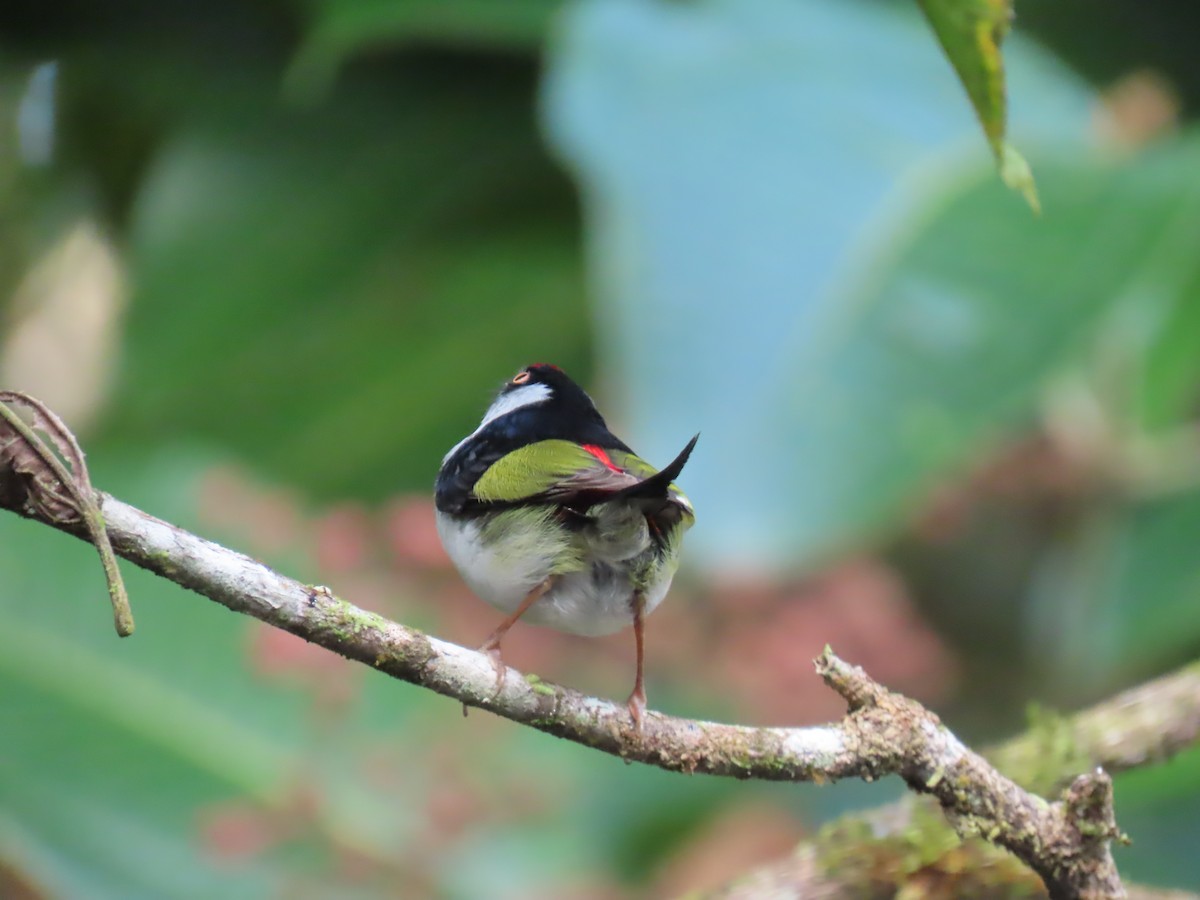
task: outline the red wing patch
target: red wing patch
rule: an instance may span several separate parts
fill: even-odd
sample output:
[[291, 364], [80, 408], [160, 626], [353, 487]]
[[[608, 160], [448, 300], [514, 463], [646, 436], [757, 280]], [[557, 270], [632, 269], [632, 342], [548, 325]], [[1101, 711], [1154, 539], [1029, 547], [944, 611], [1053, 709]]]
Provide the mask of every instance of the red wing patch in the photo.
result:
[[582, 444], [582, 448], [603, 463], [609, 470], [620, 473], [624, 471], [613, 463], [607, 452], [598, 445]]

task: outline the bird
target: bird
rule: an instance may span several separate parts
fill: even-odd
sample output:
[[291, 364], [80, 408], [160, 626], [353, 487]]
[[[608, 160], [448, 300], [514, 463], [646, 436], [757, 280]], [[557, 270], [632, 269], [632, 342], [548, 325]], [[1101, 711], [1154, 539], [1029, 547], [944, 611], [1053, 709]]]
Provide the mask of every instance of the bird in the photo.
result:
[[505, 671], [500, 642], [518, 620], [582, 636], [608, 635], [632, 625], [636, 648], [636, 677], [627, 705], [633, 727], [640, 733], [646, 704], [643, 670], [645, 618], [664, 600], [679, 565], [682, 537], [696, 520], [692, 503], [675, 484], [699, 437], [697, 433], [668, 466], [658, 471], [612, 433], [590, 396], [561, 369], [546, 362], [520, 368], [499, 390], [476, 429], [445, 454], [435, 482], [436, 529], [450, 559], [474, 594], [507, 615], [480, 647], [496, 667], [496, 693], [502, 691]]

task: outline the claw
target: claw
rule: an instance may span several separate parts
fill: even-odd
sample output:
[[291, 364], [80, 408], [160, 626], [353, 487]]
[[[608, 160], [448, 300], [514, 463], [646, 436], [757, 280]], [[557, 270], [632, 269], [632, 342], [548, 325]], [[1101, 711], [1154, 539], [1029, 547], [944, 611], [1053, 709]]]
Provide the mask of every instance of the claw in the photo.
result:
[[633, 729], [636, 733], [641, 734], [643, 729], [643, 718], [647, 703], [644, 687], [639, 683], [631, 694], [627, 702], [627, 707], [630, 713], [632, 721]]

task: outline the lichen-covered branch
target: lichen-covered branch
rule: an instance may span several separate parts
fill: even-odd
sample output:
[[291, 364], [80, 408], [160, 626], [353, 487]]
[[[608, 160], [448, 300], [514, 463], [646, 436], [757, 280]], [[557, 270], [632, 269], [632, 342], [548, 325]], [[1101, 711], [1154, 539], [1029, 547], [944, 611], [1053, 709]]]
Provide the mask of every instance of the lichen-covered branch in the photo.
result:
[[[1078, 776], [1058, 802], [1049, 802], [1021, 788], [964, 745], [933, 715], [914, 701], [889, 691], [827, 650], [815, 663], [822, 678], [847, 701], [849, 712], [839, 723], [807, 728], [755, 728], [682, 719], [650, 712], [640, 732], [633, 729], [625, 707], [509, 670], [499, 693], [489, 657], [438, 639], [353, 606], [325, 589], [294, 581], [245, 556], [167, 524], [109, 496], [100, 496], [112, 546], [126, 559], [241, 613], [247, 614], [396, 677], [557, 736], [625, 758], [675, 771], [788, 781], [826, 781], [854, 777], [869, 780], [898, 773], [914, 791], [934, 796], [959, 833], [979, 836], [1008, 849], [1040, 875], [1054, 897], [1124, 897], [1108, 844], [1118, 833], [1113, 819], [1110, 777], [1100, 770]], [[57, 528], [78, 533], [77, 525], [48, 521]], [[23, 507], [21, 514], [37, 518], [36, 512]]]
[[827, 683], [849, 701], [851, 713], [842, 723], [858, 756], [886, 762], [887, 771], [899, 774], [915, 792], [934, 796], [960, 836], [979, 836], [1014, 853], [1042, 877], [1052, 897], [1121, 898], [1125, 894], [1110, 854], [1110, 841], [1121, 836], [1113, 818], [1111, 778], [1101, 769], [1080, 775], [1069, 785], [1059, 802], [1049, 803], [999, 773], [983, 757], [965, 747], [932, 714], [912, 700], [889, 691], [871, 681], [860, 669], [850, 667], [827, 652], [816, 663]]

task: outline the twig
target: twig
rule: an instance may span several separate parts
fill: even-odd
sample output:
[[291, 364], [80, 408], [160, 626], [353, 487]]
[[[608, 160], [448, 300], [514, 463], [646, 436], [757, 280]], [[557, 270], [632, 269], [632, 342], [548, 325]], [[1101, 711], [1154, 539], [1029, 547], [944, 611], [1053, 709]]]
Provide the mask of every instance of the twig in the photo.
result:
[[[258, 562], [154, 518], [107, 495], [99, 495], [116, 552], [139, 565], [218, 602], [396, 677], [546, 732], [626, 759], [678, 771], [772, 780], [824, 782], [853, 776], [870, 780], [897, 773], [916, 791], [935, 796], [960, 834], [977, 834], [1012, 851], [1043, 878], [1053, 897], [1124, 897], [1108, 844], [1118, 834], [1112, 815], [1110, 779], [1100, 770], [1078, 777], [1060, 802], [1050, 803], [1021, 789], [960, 743], [940, 721], [916, 702], [889, 691], [827, 650], [815, 663], [822, 678], [848, 702], [850, 713], [838, 723], [810, 728], [755, 728], [682, 719], [647, 712], [642, 733], [632, 730], [626, 707], [510, 671], [499, 694], [495, 694], [495, 673], [489, 658], [355, 607], [323, 588], [308, 586], [277, 573]], [[47, 522], [67, 531], [78, 530], [67, 522]]]

